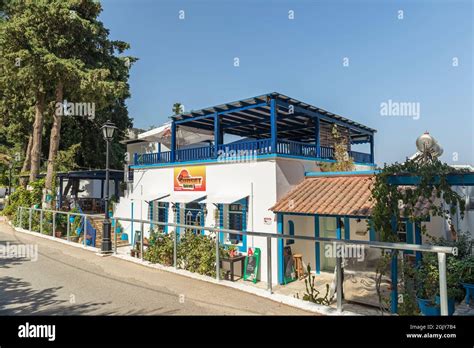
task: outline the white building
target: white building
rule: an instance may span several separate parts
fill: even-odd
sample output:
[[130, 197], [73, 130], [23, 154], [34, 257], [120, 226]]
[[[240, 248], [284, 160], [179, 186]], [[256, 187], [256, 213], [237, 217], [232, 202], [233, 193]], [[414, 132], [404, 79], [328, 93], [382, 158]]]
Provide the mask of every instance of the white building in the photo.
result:
[[[374, 129], [278, 93], [269, 94], [173, 116], [171, 122], [158, 128], [141, 134], [128, 144], [134, 180], [129, 183], [127, 193], [116, 206], [115, 216], [139, 219], [147, 219], [191, 225], [212, 226], [237, 230], [275, 233], [281, 231], [281, 222], [275, 213], [268, 210], [294, 186], [304, 180], [306, 172], [319, 172], [323, 162], [334, 162], [334, 143], [331, 133], [333, 125], [337, 125], [341, 135], [347, 140], [348, 150], [355, 163], [355, 170], [366, 171], [374, 168]], [[266, 238], [222, 234], [220, 241], [226, 245], [236, 245], [244, 254], [249, 247], [260, 248], [262, 252], [260, 275], [264, 280], [267, 272], [266, 255]], [[272, 278], [274, 282], [282, 281], [279, 266], [283, 251], [277, 240], [272, 240]], [[132, 235], [140, 228], [139, 224], [122, 223], [125, 231]], [[310, 226], [301, 226], [301, 234], [314, 233]], [[149, 235], [150, 225], [145, 225], [144, 236]], [[365, 152], [353, 151], [365, 145]], [[307, 257], [313, 257], [314, 252], [309, 252]]]

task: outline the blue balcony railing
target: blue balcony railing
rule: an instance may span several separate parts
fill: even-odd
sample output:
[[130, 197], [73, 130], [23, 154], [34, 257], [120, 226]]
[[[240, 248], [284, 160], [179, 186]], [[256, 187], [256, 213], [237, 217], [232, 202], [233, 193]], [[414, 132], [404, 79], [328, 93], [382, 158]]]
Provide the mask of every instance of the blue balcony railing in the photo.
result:
[[[175, 162], [183, 162], [212, 159], [224, 156], [240, 157], [271, 154], [272, 152], [271, 143], [271, 139], [261, 139], [255, 140], [219, 145], [217, 154], [213, 145], [201, 147], [184, 149], [178, 149], [175, 153]], [[334, 151], [333, 147], [319, 146], [319, 153], [316, 145], [287, 140], [278, 140], [275, 153], [280, 154], [306, 158], [311, 158], [334, 159]], [[166, 152], [143, 154], [134, 154], [134, 165], [144, 165], [166, 163], [171, 163], [171, 151], [164, 151]], [[349, 155], [353, 158], [355, 162], [364, 163], [371, 163], [371, 158], [370, 154], [353, 151], [349, 151]]]

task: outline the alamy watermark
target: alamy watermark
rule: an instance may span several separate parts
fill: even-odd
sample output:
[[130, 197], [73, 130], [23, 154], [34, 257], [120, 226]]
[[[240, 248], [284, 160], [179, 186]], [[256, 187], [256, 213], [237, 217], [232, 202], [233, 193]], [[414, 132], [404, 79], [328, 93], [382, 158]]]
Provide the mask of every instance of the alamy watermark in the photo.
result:
[[231, 150], [225, 149], [218, 150], [217, 157], [217, 161], [221, 163], [253, 163], [257, 161], [257, 151], [255, 150], [240, 149], [236, 150]]
[[56, 110], [55, 112], [57, 116], [73, 116], [86, 117], [92, 121], [95, 117], [95, 103], [87, 102], [69, 102], [66, 100], [63, 102], [57, 102], [55, 105]]
[[0, 258], [7, 259], [28, 259], [32, 261], [38, 261], [38, 244], [10, 244], [8, 241], [4, 244], [0, 244]]
[[383, 116], [396, 116], [411, 117], [415, 120], [419, 120], [421, 113], [421, 107], [419, 102], [402, 102], [392, 101], [391, 99], [385, 102], [385, 101], [380, 104], [380, 114]]
[[330, 258], [334, 258], [341, 257], [345, 259], [355, 259], [360, 262], [363, 262], [365, 258], [365, 249], [364, 245], [352, 244], [354, 245], [339, 245], [333, 242], [324, 246], [325, 257]]

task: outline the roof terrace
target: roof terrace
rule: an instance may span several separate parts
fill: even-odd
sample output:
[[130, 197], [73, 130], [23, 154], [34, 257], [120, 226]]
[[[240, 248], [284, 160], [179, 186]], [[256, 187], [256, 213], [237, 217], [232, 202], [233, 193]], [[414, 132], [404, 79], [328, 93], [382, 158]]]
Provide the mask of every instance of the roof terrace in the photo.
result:
[[[276, 92], [185, 113], [171, 117], [170, 136], [170, 151], [145, 154], [135, 154], [133, 163], [136, 167], [176, 163], [217, 160], [223, 156], [227, 158], [229, 153], [235, 156], [275, 156], [328, 161], [334, 160], [334, 142], [331, 132], [333, 124], [338, 125], [340, 134], [347, 140], [349, 154], [356, 163], [374, 164], [374, 135], [376, 130], [343, 117]], [[214, 138], [208, 145], [181, 149], [177, 146], [177, 132], [180, 127], [213, 134]], [[352, 151], [351, 145], [370, 143], [370, 153]], [[224, 144], [224, 133], [240, 137], [240, 140]]]

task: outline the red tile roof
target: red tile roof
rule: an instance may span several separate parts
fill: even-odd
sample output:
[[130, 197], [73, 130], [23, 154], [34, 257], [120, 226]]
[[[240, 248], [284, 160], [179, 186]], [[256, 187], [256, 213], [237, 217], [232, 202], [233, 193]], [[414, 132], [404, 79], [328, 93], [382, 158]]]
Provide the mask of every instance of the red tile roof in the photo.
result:
[[270, 209], [275, 212], [300, 213], [308, 214], [358, 216], [370, 216], [374, 201], [370, 201], [371, 193], [371, 186], [375, 177], [371, 174], [360, 175], [354, 174], [349, 175], [314, 177], [307, 177], [280, 200]]

